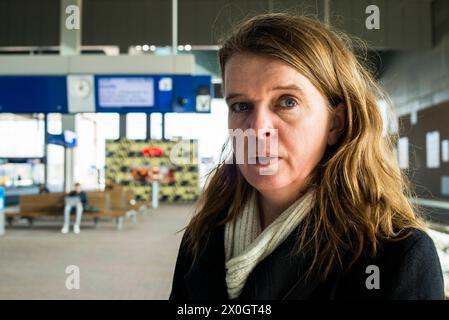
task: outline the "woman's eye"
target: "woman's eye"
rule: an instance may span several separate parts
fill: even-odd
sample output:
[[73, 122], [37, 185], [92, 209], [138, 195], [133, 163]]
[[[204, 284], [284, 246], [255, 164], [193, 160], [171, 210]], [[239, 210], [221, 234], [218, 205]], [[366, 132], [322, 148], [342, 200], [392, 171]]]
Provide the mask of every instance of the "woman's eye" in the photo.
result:
[[290, 97], [285, 97], [287, 98], [283, 98], [280, 102], [280, 104], [282, 107], [289, 108], [293, 108], [297, 106], [298, 104], [296, 100], [294, 98]]
[[231, 111], [236, 112], [244, 112], [248, 110], [249, 110], [250, 107], [249, 104], [245, 103], [235, 103], [230, 106]]

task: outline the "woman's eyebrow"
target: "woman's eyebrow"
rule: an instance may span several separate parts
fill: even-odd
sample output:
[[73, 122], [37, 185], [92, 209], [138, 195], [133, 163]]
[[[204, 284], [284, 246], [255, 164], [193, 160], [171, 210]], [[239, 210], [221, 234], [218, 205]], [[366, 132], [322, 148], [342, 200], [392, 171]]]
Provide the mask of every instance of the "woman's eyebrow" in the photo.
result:
[[306, 91], [301, 87], [295, 84], [287, 84], [289, 85], [277, 86], [276, 86], [270, 89], [271, 91], [278, 90], [295, 90], [300, 92], [303, 93]]
[[244, 96], [244, 94], [240, 93], [231, 93], [228, 95], [226, 95], [225, 100], [226, 102], [230, 102], [228, 101], [234, 98]]
[[[301, 87], [295, 84], [287, 84], [289, 85], [276, 86], [270, 89], [269, 90], [269, 91], [282, 90], [293, 90], [298, 91], [302, 94], [306, 91]], [[227, 102], [233, 98], [245, 96], [244, 94], [240, 93], [231, 93], [228, 95], [226, 95], [225, 100]]]

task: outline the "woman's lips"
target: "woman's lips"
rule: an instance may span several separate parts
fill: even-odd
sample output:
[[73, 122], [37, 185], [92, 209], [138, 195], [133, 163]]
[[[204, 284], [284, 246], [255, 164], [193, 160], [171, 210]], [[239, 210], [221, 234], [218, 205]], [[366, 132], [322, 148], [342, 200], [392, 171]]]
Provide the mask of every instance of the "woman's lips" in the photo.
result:
[[249, 163], [250, 165], [254, 165], [258, 167], [266, 167], [270, 166], [279, 162], [282, 158], [277, 156], [271, 156], [269, 157], [263, 157], [251, 158], [251, 160]]

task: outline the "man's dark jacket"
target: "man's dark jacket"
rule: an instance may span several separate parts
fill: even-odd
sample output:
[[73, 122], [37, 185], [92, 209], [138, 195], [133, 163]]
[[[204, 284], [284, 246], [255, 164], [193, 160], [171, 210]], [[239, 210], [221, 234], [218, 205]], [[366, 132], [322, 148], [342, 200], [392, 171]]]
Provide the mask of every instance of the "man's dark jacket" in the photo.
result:
[[[384, 243], [374, 259], [363, 254], [346, 272], [335, 271], [323, 282], [312, 276], [305, 280], [302, 276], [310, 259], [306, 255], [294, 256], [291, 253], [295, 245], [296, 232], [294, 232], [268, 256], [258, 264], [250, 274], [241, 294], [238, 299], [245, 300], [324, 299], [328, 300], [353, 299], [444, 299], [444, 285], [441, 267], [435, 246], [432, 240], [423, 230], [411, 229], [411, 235], [400, 241]], [[203, 246], [197, 262], [190, 268], [192, 261], [190, 253], [183, 238], [176, 263], [170, 300], [228, 300], [225, 278], [224, 226], [219, 226], [212, 231]], [[376, 288], [376, 277], [378, 277], [378, 288]]]
[[83, 191], [82, 191], [78, 193], [75, 191], [71, 191], [69, 194], [69, 196], [77, 196], [79, 197], [82, 204], [84, 210], [87, 210], [89, 207], [88, 203], [88, 199], [87, 194]]

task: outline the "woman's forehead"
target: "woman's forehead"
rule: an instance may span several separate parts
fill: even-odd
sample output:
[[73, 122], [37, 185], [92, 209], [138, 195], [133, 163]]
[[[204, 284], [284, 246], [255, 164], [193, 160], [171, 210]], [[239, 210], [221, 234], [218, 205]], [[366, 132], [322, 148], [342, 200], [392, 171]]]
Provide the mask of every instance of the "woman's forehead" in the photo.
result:
[[278, 59], [261, 55], [249, 54], [241, 54], [240, 53], [232, 56], [225, 65], [225, 82], [224, 89], [226, 95], [234, 94], [237, 91], [252, 91], [254, 90], [269, 91], [284, 89], [289, 89], [304, 92], [310, 90], [313, 86], [309, 80], [296, 69], [284, 62]]

